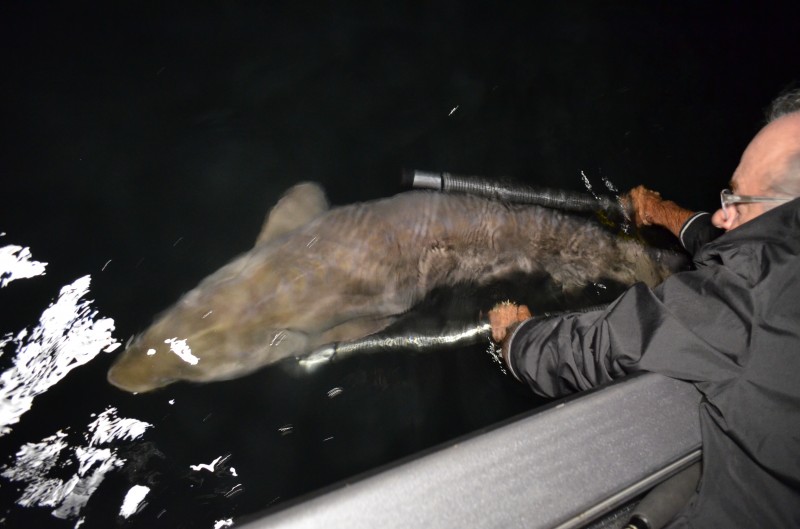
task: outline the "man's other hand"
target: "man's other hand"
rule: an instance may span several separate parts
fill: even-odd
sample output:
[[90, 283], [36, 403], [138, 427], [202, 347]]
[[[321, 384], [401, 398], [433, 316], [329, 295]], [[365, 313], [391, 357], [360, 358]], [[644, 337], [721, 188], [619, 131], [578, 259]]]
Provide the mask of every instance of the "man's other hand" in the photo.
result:
[[495, 342], [500, 343], [506, 338], [509, 327], [515, 324], [526, 320], [532, 317], [531, 313], [527, 306], [520, 305], [507, 301], [496, 305], [488, 312], [488, 316], [492, 329], [492, 337]]

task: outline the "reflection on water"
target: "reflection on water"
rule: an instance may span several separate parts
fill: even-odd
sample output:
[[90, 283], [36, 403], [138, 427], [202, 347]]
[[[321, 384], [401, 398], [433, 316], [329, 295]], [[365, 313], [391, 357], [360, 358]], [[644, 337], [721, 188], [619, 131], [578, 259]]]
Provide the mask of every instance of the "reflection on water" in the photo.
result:
[[[4, 287], [14, 280], [35, 277], [45, 273], [46, 263], [35, 261], [31, 259], [30, 248], [13, 245], [7, 245], [0, 248], [0, 288]], [[4, 237], [7, 234], [1, 233], [0, 237]]]
[[[22, 507], [41, 507], [51, 509], [53, 517], [80, 521], [81, 511], [111, 470], [121, 468], [126, 461], [117, 455], [117, 441], [128, 441], [140, 438], [151, 424], [133, 419], [117, 417], [115, 408], [107, 408], [80, 433], [60, 431], [35, 443], [25, 443], [16, 453], [13, 463], [3, 467], [2, 476], [23, 488], [22, 492], [15, 502]], [[75, 474], [68, 475], [71, 468]]]
[[[73, 369], [89, 362], [101, 352], [112, 352], [121, 345], [111, 335], [114, 329], [114, 321], [109, 318], [97, 318], [97, 312], [92, 310], [89, 301], [83, 299], [89, 291], [90, 277], [84, 276], [61, 289], [57, 300], [43, 311], [38, 324], [30, 331], [23, 329], [15, 335], [7, 334], [0, 341], [0, 351], [7, 352], [11, 344], [16, 350], [8, 355], [13, 364], [0, 375], [0, 436], [10, 432], [10, 425], [17, 423], [22, 415], [29, 410], [35, 397], [59, 382]], [[0, 248], [0, 254], [12, 257], [0, 263], [0, 275], [7, 279], [3, 286], [13, 280], [43, 275], [46, 263], [31, 261], [29, 249], [18, 251], [19, 247], [12, 245]]]
[[144, 507], [143, 502], [150, 491], [150, 488], [142, 485], [134, 485], [127, 493], [123, 501], [122, 507], [120, 509], [120, 516], [127, 518], [134, 514]]
[[[112, 336], [114, 321], [108, 318], [99, 318], [85, 298], [89, 291], [90, 277], [84, 276], [61, 289], [57, 300], [43, 311], [37, 325], [31, 330], [23, 329], [15, 335], [7, 334], [0, 342], [0, 350], [12, 364], [0, 376], [0, 435], [7, 435], [34, 403], [34, 399], [65, 378], [72, 370], [89, 362], [101, 352], [112, 352], [120, 345]], [[12, 462], [2, 467], [0, 474], [23, 489], [15, 502], [22, 507], [48, 507], [56, 518], [75, 519], [109, 472], [122, 466], [125, 461], [117, 456], [114, 442], [139, 439], [151, 425], [134, 419], [118, 418], [116, 408], [109, 407], [78, 432], [71, 431], [68, 425], [38, 442], [26, 442], [17, 451]], [[10, 245], [0, 248], [0, 288], [15, 280], [44, 275], [46, 263], [32, 261], [30, 249]], [[62, 479], [63, 469], [75, 469], [74, 474]]]

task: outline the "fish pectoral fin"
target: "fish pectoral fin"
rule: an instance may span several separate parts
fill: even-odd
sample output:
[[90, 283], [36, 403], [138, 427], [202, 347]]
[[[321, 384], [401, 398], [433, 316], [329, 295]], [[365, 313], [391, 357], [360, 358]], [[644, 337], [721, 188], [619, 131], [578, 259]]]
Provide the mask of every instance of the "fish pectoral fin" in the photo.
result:
[[319, 184], [311, 182], [304, 182], [294, 186], [287, 191], [269, 213], [257, 238], [256, 245], [271, 241], [304, 225], [328, 210], [329, 206], [324, 190]]

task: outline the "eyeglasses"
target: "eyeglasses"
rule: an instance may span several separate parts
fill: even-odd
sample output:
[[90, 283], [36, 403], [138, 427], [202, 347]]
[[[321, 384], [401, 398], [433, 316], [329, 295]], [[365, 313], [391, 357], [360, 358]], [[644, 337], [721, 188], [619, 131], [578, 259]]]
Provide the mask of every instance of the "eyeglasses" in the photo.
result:
[[721, 209], [723, 213], [724, 220], [728, 221], [728, 207], [738, 203], [778, 203], [787, 202], [793, 199], [793, 197], [771, 197], [761, 196], [739, 195], [735, 194], [729, 189], [723, 189], [720, 193], [721, 205]]

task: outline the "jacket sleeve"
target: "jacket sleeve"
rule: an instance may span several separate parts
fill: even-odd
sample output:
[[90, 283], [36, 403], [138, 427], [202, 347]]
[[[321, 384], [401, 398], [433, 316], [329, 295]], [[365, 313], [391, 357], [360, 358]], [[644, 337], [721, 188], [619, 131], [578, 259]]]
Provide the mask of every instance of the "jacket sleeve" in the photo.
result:
[[634, 285], [604, 310], [530, 319], [515, 329], [508, 342], [509, 367], [516, 377], [530, 385], [537, 394], [548, 397], [555, 397], [590, 388], [632, 372], [642, 370], [653, 371], [684, 380], [698, 382], [734, 378], [740, 369], [741, 356], [745, 354], [752, 312], [747, 284], [721, 266], [710, 269], [681, 273], [670, 277], [654, 291], [641, 283]]
[[706, 244], [723, 234], [724, 230], [715, 227], [711, 222], [711, 215], [706, 212], [698, 212], [691, 216], [683, 225], [679, 233], [679, 239], [683, 247], [692, 255], [697, 255], [700, 249]]

